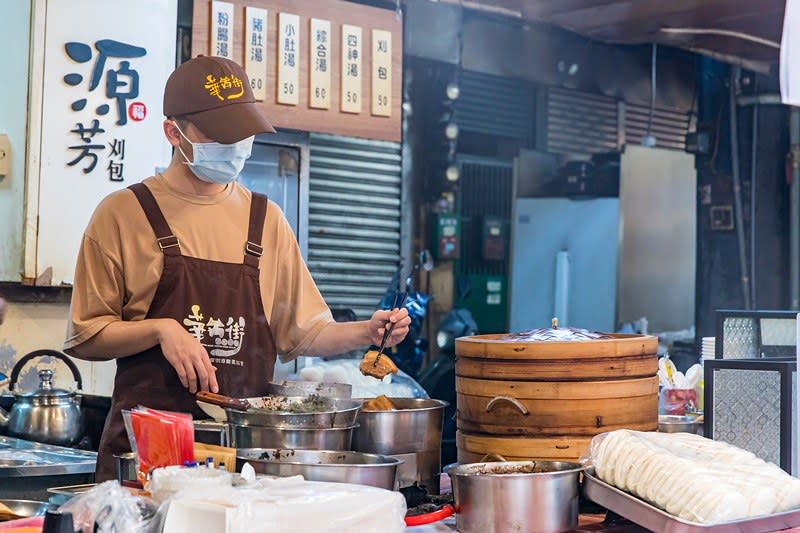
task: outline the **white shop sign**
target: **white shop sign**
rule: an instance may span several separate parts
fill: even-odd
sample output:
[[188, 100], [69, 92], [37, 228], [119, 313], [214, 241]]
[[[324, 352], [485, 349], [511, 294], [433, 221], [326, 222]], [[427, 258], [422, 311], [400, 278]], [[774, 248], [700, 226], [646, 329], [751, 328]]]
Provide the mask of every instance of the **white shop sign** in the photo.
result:
[[76, 0], [69, 2], [50, 0], [34, 3], [30, 107], [25, 255], [25, 278], [37, 278], [40, 285], [72, 284], [76, 259], [84, 230], [97, 204], [108, 194], [152, 175], [155, 167], [167, 165], [171, 153], [162, 129], [162, 102], [164, 85], [175, 64], [177, 0], [138, 0], [134, 2], [110, 2], [106, 0]]

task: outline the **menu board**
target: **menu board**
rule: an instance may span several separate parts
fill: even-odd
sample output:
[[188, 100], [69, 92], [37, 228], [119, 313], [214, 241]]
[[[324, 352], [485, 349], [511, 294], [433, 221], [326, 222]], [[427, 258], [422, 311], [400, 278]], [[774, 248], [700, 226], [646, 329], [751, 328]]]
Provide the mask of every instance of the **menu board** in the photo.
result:
[[257, 100], [262, 102], [270, 120], [276, 127], [394, 141], [400, 141], [402, 58], [402, 22], [395, 11], [357, 4], [341, 0], [233, 0], [223, 2], [216, 0], [194, 0], [192, 44], [192, 56], [202, 54], [228, 57], [244, 66]]

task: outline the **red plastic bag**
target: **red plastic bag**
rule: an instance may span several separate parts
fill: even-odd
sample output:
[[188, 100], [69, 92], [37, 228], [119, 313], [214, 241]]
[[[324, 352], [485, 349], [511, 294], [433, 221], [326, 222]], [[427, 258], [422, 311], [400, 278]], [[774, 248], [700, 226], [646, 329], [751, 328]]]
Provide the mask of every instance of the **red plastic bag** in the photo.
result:
[[144, 484], [150, 471], [155, 468], [175, 465], [179, 466], [194, 460], [194, 429], [191, 414], [156, 410], [145, 407], [138, 407], [128, 412], [123, 413], [131, 442], [132, 450], [136, 453], [138, 460], [138, 473], [139, 481]]
[[661, 390], [659, 398], [659, 414], [666, 415], [686, 415], [687, 412], [691, 413], [697, 410], [697, 391], [694, 389], [665, 388]]

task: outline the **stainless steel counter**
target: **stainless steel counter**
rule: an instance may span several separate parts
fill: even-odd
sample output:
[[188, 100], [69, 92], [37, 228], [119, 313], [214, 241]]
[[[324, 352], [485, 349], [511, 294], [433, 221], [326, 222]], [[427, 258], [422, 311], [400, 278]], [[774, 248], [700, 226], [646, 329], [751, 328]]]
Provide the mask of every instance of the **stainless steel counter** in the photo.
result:
[[37, 443], [15, 438], [0, 436], [0, 498], [13, 498], [47, 500], [47, 488], [57, 486], [73, 485], [93, 482], [96, 462], [96, 453], [92, 452]]

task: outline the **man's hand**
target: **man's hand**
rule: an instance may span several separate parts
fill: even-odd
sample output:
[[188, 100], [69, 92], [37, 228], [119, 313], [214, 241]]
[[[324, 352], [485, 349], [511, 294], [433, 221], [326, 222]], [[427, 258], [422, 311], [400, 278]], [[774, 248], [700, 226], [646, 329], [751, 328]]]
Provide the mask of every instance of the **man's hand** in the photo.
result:
[[193, 336], [176, 321], [172, 319], [164, 319], [159, 322], [158, 333], [158, 341], [166, 359], [174, 367], [184, 387], [188, 388], [191, 393], [195, 393], [199, 390], [218, 393], [218, 385], [215, 374], [216, 368], [212, 365], [207, 352], [197, 339]]
[[411, 321], [407, 309], [396, 309], [391, 311], [383, 310], [376, 311], [372, 316], [367, 325], [369, 333], [370, 342], [378, 347], [382, 340], [385, 330], [391, 323], [395, 324], [389, 337], [386, 344], [387, 348], [400, 343], [407, 335]]

